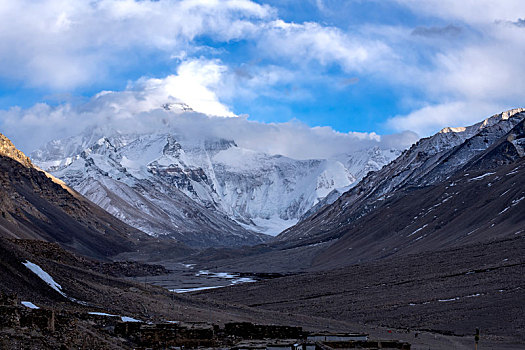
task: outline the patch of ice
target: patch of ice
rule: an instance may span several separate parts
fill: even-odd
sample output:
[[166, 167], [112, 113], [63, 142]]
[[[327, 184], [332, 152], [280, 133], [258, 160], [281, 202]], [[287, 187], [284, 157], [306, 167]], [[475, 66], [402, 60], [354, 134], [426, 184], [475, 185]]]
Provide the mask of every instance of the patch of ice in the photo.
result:
[[206, 287], [202, 287], [188, 288], [174, 289], [170, 289], [171, 292], [180, 293], [185, 293], [189, 292], [205, 290], [212, 289], [221, 288], [225, 286], [208, 286]]
[[244, 283], [251, 283], [256, 282], [256, 280], [252, 278], [247, 277], [244, 277], [236, 279], [231, 282], [232, 285]]
[[495, 174], [494, 172], [488, 172], [488, 173], [478, 176], [468, 180], [469, 182], [472, 181], [477, 181], [483, 179], [485, 177]]
[[437, 301], [442, 302], [448, 302], [455, 301], [460, 299], [460, 297], [454, 297], [456, 298], [446, 299], [440, 299]]
[[88, 314], [93, 315], [103, 316], [110, 317], [119, 317], [116, 315], [100, 312], [88, 312]]
[[62, 291], [62, 288], [59, 284], [54, 281], [52, 277], [39, 266], [29, 261], [26, 261], [26, 262], [22, 264], [25, 266], [38, 276], [41, 279], [53, 289], [59, 293], [63, 296], [67, 298], [66, 294]]
[[34, 309], [38, 309], [40, 308], [31, 302], [27, 301], [21, 301], [21, 304], [27, 307], [27, 308]]
[[232, 279], [238, 277], [238, 275], [231, 274], [231, 273], [222, 272], [218, 272], [210, 275], [210, 277], [215, 278]]
[[480, 228], [477, 228], [471, 231], [466, 234], [468, 237], [470, 235], [479, 229]]
[[421, 227], [417, 229], [413, 232], [406, 237], [409, 237], [422, 230], [429, 225], [427, 224], [426, 224]]
[[474, 297], [478, 297], [482, 295], [479, 293], [475, 293], [477, 294], [474, 294], [466, 296], [468, 298]]
[[510, 207], [506, 207], [505, 209], [498, 213], [498, 215], [500, 215], [507, 211]]
[[143, 321], [129, 317], [125, 316], [121, 316], [122, 323], [123, 322], [143, 322]]
[[504, 195], [510, 191], [510, 189], [507, 190], [500, 195], [500, 197]]

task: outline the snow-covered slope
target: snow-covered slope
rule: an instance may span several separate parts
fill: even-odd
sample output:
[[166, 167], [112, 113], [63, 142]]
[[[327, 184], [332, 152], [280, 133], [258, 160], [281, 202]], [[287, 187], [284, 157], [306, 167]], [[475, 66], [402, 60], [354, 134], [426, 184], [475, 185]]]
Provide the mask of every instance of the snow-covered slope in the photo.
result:
[[261, 237], [246, 232], [253, 231], [274, 235], [289, 227], [331, 192], [349, 188], [371, 170], [378, 170], [401, 153], [397, 150], [374, 148], [348, 154], [341, 154], [333, 159], [298, 160], [278, 155], [272, 155], [238, 147], [235, 141], [209, 137], [202, 138], [186, 137], [182, 130], [169, 130], [153, 133], [123, 133], [113, 130], [91, 129], [80, 135], [66, 139], [53, 141], [32, 154], [32, 159], [41, 167], [59, 178], [120, 219], [152, 235], [169, 234], [193, 245], [212, 231], [218, 240], [219, 232], [236, 235], [248, 243], [256, 243]]

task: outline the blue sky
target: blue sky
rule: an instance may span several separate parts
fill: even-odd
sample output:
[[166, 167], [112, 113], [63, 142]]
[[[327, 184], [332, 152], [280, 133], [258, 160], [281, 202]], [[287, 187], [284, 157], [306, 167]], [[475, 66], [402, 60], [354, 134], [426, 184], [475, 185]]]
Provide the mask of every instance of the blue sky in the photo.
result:
[[[503, 110], [525, 105], [525, 45], [525, 2], [518, 0], [495, 1], [417, 0], [205, 0], [111, 1], [19, 0], [0, 4], [0, 128], [27, 150], [56, 135], [52, 130], [76, 130], [79, 118], [67, 116], [98, 109], [101, 91], [112, 91], [121, 105], [118, 110], [129, 109], [129, 113], [146, 108], [122, 102], [125, 95], [141, 96], [156, 108], [159, 101], [180, 101], [205, 114], [232, 117], [248, 114], [248, 120], [269, 123], [301, 122], [311, 127], [326, 126], [338, 133], [396, 134], [408, 129], [423, 137], [444, 127], [470, 124]], [[24, 137], [28, 129], [40, 135], [32, 141]]]

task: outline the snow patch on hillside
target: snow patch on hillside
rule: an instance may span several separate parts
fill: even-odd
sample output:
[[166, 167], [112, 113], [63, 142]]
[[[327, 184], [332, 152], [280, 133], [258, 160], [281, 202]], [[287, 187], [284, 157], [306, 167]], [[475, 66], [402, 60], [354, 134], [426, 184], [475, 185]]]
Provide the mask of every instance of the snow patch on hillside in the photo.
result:
[[59, 293], [63, 296], [67, 298], [66, 294], [62, 291], [62, 289], [61, 285], [54, 281], [54, 279], [46, 272], [39, 266], [29, 261], [27, 261], [22, 264], [25, 266], [38, 276], [41, 279], [53, 289]]

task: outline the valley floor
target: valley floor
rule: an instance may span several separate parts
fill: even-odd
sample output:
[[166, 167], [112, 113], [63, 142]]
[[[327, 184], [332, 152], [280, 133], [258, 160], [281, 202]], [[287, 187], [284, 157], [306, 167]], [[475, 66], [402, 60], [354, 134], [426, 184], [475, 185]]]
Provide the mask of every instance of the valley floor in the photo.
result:
[[[508, 239], [477, 244], [441, 251], [412, 255], [347, 267], [332, 271], [305, 273], [276, 279], [195, 293], [195, 297], [203, 301], [226, 300], [230, 303], [256, 309], [313, 317], [322, 317], [333, 321], [354, 323], [355, 331], [365, 331], [377, 336], [393, 335], [414, 344], [413, 349], [441, 348], [446, 349], [472, 349], [475, 329], [480, 328], [482, 336], [479, 349], [516, 349], [525, 348], [525, 298], [525, 262], [522, 255], [525, 250], [525, 236], [520, 234]], [[331, 325], [329, 320], [323, 327], [330, 329]], [[394, 333], [384, 333], [388, 328]]]
[[[525, 349], [524, 290], [525, 263], [521, 254], [525, 249], [525, 236], [520, 234], [507, 239], [482, 243], [440, 251], [396, 257], [392, 259], [354, 265], [330, 271], [309, 272], [199, 292], [177, 294], [149, 283], [168, 275], [163, 268], [121, 263], [94, 263], [66, 253], [57, 246], [34, 241], [0, 241], [4, 267], [0, 273], [5, 292], [18, 294], [21, 300], [29, 301], [44, 309], [59, 310], [73, 314], [71, 325], [76, 324], [68, 337], [81, 345], [84, 338], [78, 336], [88, 330], [91, 342], [106, 341], [116, 348], [134, 347], [108, 335], [104, 330], [83, 319], [88, 312], [99, 312], [130, 317], [153, 323], [170, 321], [189, 322], [207, 322], [220, 325], [230, 322], [245, 322], [298, 326], [310, 331], [366, 332], [374, 339], [396, 339], [412, 343], [412, 349], [472, 349], [475, 329], [481, 329], [480, 349]], [[44, 284], [19, 261], [32, 261], [53, 277], [63, 288], [64, 293], [78, 302], [67, 300]], [[31, 342], [32, 329], [4, 329], [1, 336]], [[50, 344], [59, 344], [62, 336], [56, 332], [38, 331], [39, 339]], [[195, 272], [180, 271], [179, 278], [184, 282], [184, 275], [194, 278]], [[144, 275], [128, 282], [122, 278], [134, 274]], [[17, 284], [13, 284], [13, 275], [23, 276]], [[205, 270], [203, 266], [196, 266], [192, 271]], [[217, 265], [217, 272], [225, 272]]]

